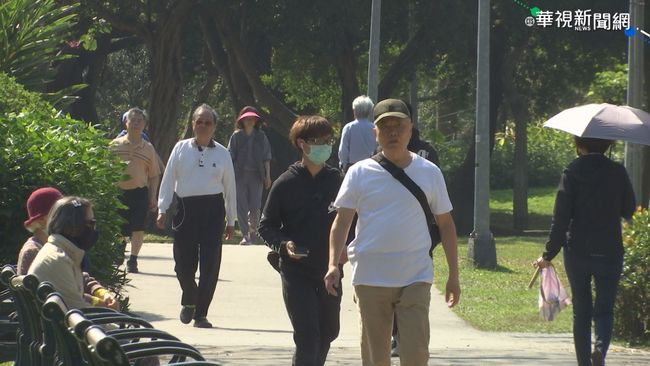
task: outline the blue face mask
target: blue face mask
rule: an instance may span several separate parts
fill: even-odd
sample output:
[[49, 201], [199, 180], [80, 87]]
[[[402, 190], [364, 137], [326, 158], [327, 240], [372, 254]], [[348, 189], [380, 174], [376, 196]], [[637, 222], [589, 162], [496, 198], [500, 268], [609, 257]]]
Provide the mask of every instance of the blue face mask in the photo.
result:
[[309, 145], [311, 153], [307, 154], [307, 158], [313, 163], [317, 165], [323, 164], [328, 160], [331, 155], [332, 151], [332, 146], [327, 144], [322, 145]]

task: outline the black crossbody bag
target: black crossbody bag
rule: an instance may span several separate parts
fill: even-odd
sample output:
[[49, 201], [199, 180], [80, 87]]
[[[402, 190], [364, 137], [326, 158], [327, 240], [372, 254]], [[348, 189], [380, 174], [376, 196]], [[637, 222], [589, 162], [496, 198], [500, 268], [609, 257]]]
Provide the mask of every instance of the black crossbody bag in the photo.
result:
[[417, 200], [420, 204], [424, 212], [428, 224], [428, 228], [431, 239], [431, 246], [429, 254], [432, 258], [434, 248], [441, 242], [441, 238], [439, 228], [435, 221], [432, 211], [428, 204], [426, 196], [420, 187], [406, 174], [404, 170], [400, 168], [390, 161], [382, 154], [378, 153], [371, 158], [376, 161], [408, 190]]

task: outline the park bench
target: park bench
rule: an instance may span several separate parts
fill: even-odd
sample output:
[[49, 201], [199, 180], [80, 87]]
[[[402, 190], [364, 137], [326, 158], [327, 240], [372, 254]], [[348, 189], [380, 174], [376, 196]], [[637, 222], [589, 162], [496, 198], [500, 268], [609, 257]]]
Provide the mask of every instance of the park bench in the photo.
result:
[[134, 347], [129, 349], [133, 344], [121, 345], [117, 339], [106, 334], [105, 330], [96, 325], [86, 328], [84, 336], [85, 342], [88, 346], [92, 357], [97, 363], [93, 365], [102, 366], [122, 366], [131, 365], [132, 360], [155, 356], [166, 355], [183, 355], [194, 359], [194, 361], [175, 363], [173, 365], [194, 366], [218, 366], [219, 364], [210, 362], [206, 362], [199, 352], [180, 342], [159, 340], [149, 342], [147, 347], [138, 348]]
[[18, 324], [16, 310], [11, 294], [7, 286], [5, 286], [0, 279], [0, 362], [13, 361], [17, 352], [17, 341], [16, 336], [18, 328]]
[[145, 320], [118, 313], [93, 314], [92, 318], [79, 309], [68, 309], [58, 293], [51, 293], [44, 304], [43, 313], [45, 318], [52, 320], [58, 341], [57, 350], [63, 348], [62, 359], [72, 359], [83, 360], [84, 364], [95, 366], [114, 365], [113, 361], [109, 362], [98, 357], [89, 346], [85, 338], [86, 330], [96, 326], [101, 327], [105, 335], [109, 337], [120, 345], [120, 357], [124, 356], [130, 362], [135, 362], [140, 359], [164, 355], [171, 356], [170, 363], [184, 365], [216, 365], [212, 363], [187, 363], [183, 362], [188, 356], [194, 360], [205, 361], [199, 351], [187, 344], [180, 342], [178, 338], [163, 331], [155, 329]]
[[151, 324], [142, 319], [133, 317], [110, 309], [102, 308], [90, 308], [69, 310], [61, 296], [57, 293], [41, 289], [52, 285], [44, 281], [40, 286], [41, 290], [39, 296], [47, 295], [42, 307], [42, 316], [45, 322], [45, 332], [50, 335], [48, 338], [52, 339], [56, 350], [56, 360], [55, 365], [70, 365], [72, 361], [78, 363], [82, 360], [82, 364], [86, 364], [85, 350], [80, 348], [78, 341], [74, 333], [74, 329], [70, 329], [66, 323], [66, 316], [68, 312], [83, 314], [84, 320], [88, 322], [97, 322], [98, 324], [111, 325], [117, 330], [132, 330], [126, 327], [135, 327], [152, 328]]
[[[93, 307], [81, 309], [68, 309], [64, 301], [48, 281], [40, 282], [34, 275], [18, 276], [12, 266], [4, 266], [0, 274], [0, 282], [6, 284], [8, 297], [12, 298], [17, 320], [16, 337], [16, 351], [13, 356], [16, 366], [30, 365], [51, 366], [84, 365], [94, 366], [117, 365], [114, 361], [124, 356], [128, 365], [132, 363], [137, 365], [144, 359], [160, 356], [171, 358], [170, 363], [181, 365], [217, 365], [205, 361], [199, 351], [170, 334], [156, 329], [147, 321], [131, 314], [118, 312], [109, 308]], [[107, 348], [102, 353], [88, 343], [87, 330], [94, 327], [101, 329], [106, 340], [102, 340], [102, 345], [112, 345], [115, 341], [119, 349]], [[194, 360], [185, 363], [186, 358]]]
[[12, 266], [4, 266], [0, 274], [0, 279], [7, 287], [15, 304], [18, 323], [18, 327], [16, 335], [17, 343], [17, 351], [15, 361], [15, 366], [30, 365], [41, 365], [40, 348], [43, 339], [38, 310], [35, 303], [29, 300], [30, 295], [24, 284], [24, 280], [25, 276], [18, 276]]

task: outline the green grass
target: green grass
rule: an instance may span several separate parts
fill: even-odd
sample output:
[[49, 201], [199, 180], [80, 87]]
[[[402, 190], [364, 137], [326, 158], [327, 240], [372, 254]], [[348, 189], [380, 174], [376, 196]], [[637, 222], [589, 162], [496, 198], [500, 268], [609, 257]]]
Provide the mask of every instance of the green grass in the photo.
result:
[[[529, 188], [528, 197], [528, 207], [529, 215], [528, 230], [535, 235], [540, 235], [540, 232], [548, 231], [550, 226], [555, 198], [556, 187], [544, 187], [542, 188]], [[513, 229], [512, 206], [512, 189], [505, 190], [491, 190], [490, 195], [491, 223], [491, 230], [496, 235], [511, 235], [522, 234], [517, 232]]]
[[[467, 257], [467, 245], [460, 241], [459, 250], [461, 293], [460, 303], [453, 309], [459, 316], [478, 329], [487, 331], [536, 332], [550, 333], [571, 332], [571, 307], [564, 309], [555, 321], [549, 322], [540, 319], [538, 311], [538, 285], [529, 290], [527, 286], [534, 270], [531, 264], [542, 252], [545, 238], [540, 237], [496, 237], [498, 268], [493, 270], [472, 268]], [[434, 252], [435, 286], [443, 292], [448, 272], [443, 249], [440, 247]], [[554, 261], [562, 283], [569, 292], [568, 283], [560, 255]]]

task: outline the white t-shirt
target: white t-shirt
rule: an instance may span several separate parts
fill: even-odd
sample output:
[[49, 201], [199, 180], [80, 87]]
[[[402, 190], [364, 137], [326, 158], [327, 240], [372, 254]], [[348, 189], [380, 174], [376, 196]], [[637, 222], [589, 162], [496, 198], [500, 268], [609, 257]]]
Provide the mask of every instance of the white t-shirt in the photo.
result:
[[[348, 254], [352, 269], [352, 284], [388, 287], [404, 287], [416, 282], [433, 283], [433, 265], [429, 253], [431, 242], [425, 216], [421, 206], [412, 193], [375, 161], [371, 159], [365, 159], [352, 166], [345, 177], [334, 204], [338, 208], [348, 208], [356, 210], [358, 217], [355, 238], [348, 247]], [[437, 166], [414, 153], [410, 153], [412, 161], [405, 169], [406, 174], [424, 191], [434, 216], [450, 212], [452, 208], [442, 173]]]

